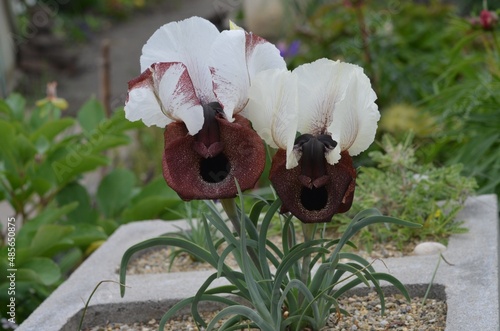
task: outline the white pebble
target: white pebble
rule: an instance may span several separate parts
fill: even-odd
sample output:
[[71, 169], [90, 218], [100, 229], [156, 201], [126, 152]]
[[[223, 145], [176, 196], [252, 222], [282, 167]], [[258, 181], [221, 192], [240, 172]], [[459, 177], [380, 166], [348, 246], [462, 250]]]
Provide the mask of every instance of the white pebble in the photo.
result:
[[446, 246], [440, 243], [436, 242], [422, 242], [415, 247], [413, 253], [416, 255], [429, 255], [438, 253], [442, 252], [446, 250]]

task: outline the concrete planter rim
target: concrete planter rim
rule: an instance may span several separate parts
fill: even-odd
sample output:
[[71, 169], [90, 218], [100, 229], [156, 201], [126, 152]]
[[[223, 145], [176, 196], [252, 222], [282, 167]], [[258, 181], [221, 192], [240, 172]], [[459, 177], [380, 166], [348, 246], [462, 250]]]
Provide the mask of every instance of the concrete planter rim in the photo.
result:
[[[467, 199], [464, 210], [456, 217], [463, 221], [469, 232], [452, 236], [444, 255], [453, 266], [441, 263], [434, 281], [432, 298], [445, 298], [448, 306], [446, 331], [465, 330], [498, 330], [500, 317], [499, 308], [499, 228], [497, 195], [483, 195]], [[20, 331], [51, 330], [76, 330], [85, 300], [100, 280], [118, 280], [117, 269], [124, 251], [133, 244], [166, 232], [177, 231], [179, 227], [187, 227], [184, 221], [141, 221], [122, 226], [89, 258], [22, 324], [16, 329]], [[195, 271], [166, 274], [134, 275], [127, 276], [128, 288], [124, 298], [120, 298], [118, 285], [113, 283], [103, 284], [93, 297], [85, 321], [92, 321], [92, 325], [100, 325], [99, 320], [107, 321], [112, 320], [117, 322], [144, 321], [162, 316], [172, 304], [185, 297], [193, 295], [202, 283], [214, 271]], [[426, 289], [434, 271], [439, 255], [431, 255], [384, 259], [383, 263], [375, 260], [374, 269], [392, 274], [409, 287], [413, 294], [419, 294]], [[113, 319], [121, 314], [131, 319], [126, 321]]]

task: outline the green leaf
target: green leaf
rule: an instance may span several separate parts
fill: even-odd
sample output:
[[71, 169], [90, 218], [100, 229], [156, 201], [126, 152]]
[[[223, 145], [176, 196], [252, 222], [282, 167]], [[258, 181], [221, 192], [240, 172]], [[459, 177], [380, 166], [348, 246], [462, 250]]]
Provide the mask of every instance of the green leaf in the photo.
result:
[[55, 178], [60, 186], [73, 180], [78, 176], [84, 173], [95, 169], [101, 166], [107, 165], [109, 161], [105, 156], [93, 155], [86, 155], [82, 153], [79, 153], [73, 150], [66, 154], [66, 156], [51, 162], [51, 167]]
[[165, 219], [178, 219], [177, 214], [167, 212], [168, 209], [173, 209], [184, 203], [178, 199], [172, 199], [161, 196], [151, 196], [143, 199], [131, 205], [124, 210], [122, 214], [123, 221], [127, 222], [131, 221], [156, 219], [160, 218]]
[[[182, 238], [170, 237], [156, 237], [136, 244], [127, 249], [123, 255], [120, 266], [120, 288], [121, 296], [125, 295], [125, 287], [126, 271], [128, 263], [133, 254], [139, 251], [156, 246], [171, 246], [183, 249], [189, 254], [194, 256], [198, 259], [207, 262], [214, 267], [217, 268], [217, 262], [212, 257], [209, 251], [190, 242]], [[227, 267], [224, 269], [226, 278], [229, 278], [230, 274]]]
[[42, 135], [35, 140], [37, 141], [34, 141], [34, 145], [36, 149], [38, 154], [45, 154], [49, 149], [51, 145], [50, 146], [50, 142], [45, 135]]
[[9, 96], [6, 100], [7, 105], [9, 106], [12, 112], [13, 117], [18, 121], [22, 121], [23, 119], [26, 115], [26, 110], [25, 108], [26, 104], [26, 100], [20, 94], [14, 93]]
[[86, 134], [90, 134], [94, 131], [98, 129], [98, 125], [106, 119], [104, 108], [100, 102], [97, 99], [93, 98], [86, 102], [78, 112], [77, 117], [80, 124], [82, 128]]
[[75, 120], [71, 118], [65, 118], [61, 119], [54, 120], [47, 122], [42, 125], [35, 131], [30, 135], [30, 140], [35, 143], [39, 138], [43, 136], [49, 140], [53, 140], [56, 136], [67, 128], [71, 126], [75, 123]]
[[11, 152], [14, 150], [15, 142], [15, 128], [13, 124], [7, 121], [0, 119], [0, 140], [2, 143], [2, 147], [0, 150], [0, 154], [4, 157], [10, 156], [12, 158]]
[[104, 215], [111, 218], [117, 216], [125, 206], [129, 205], [136, 179], [134, 173], [125, 169], [118, 168], [114, 170], [105, 177], [104, 178], [99, 185], [96, 197], [99, 208], [103, 211]]
[[[52, 224], [62, 219], [62, 217], [74, 209], [77, 205], [76, 201], [75, 203], [69, 204], [59, 208], [48, 207], [35, 217], [28, 222], [24, 223], [19, 231], [16, 238], [16, 243], [18, 248], [23, 247], [28, 249], [31, 245], [34, 237], [42, 226]], [[18, 251], [18, 260], [23, 255]]]
[[110, 149], [114, 147], [130, 144], [130, 139], [129, 137], [124, 135], [122, 136], [118, 136], [102, 135], [102, 139], [101, 139], [94, 141], [92, 139], [92, 135], [90, 138], [90, 142], [92, 145], [92, 149], [94, 153], [96, 153]]
[[2, 99], [0, 99], [0, 114], [4, 114], [6, 115], [1, 117], [4, 117], [2, 118], [9, 119], [13, 117], [13, 112], [7, 102]]
[[22, 265], [22, 267], [17, 270], [17, 281], [30, 281], [45, 285], [47, 286], [55, 284], [61, 277], [61, 274], [59, 266], [49, 258], [39, 257], [32, 258]]
[[36, 233], [32, 240], [30, 247], [32, 251], [41, 256], [47, 253], [52, 247], [60, 242], [64, 238], [76, 229], [72, 226], [61, 225], [55, 224], [47, 224], [41, 226]]
[[25, 164], [33, 160], [35, 155], [37, 151], [33, 143], [23, 135], [17, 135], [16, 137], [15, 135], [15, 140], [14, 144], [17, 156], [21, 164]]
[[393, 276], [389, 274], [385, 273], [372, 273], [373, 277], [378, 280], [383, 280], [387, 282], [388, 282], [397, 288], [403, 295], [408, 302], [410, 302], [411, 298], [406, 288], [403, 283]]
[[99, 219], [98, 218], [97, 223], [104, 231], [108, 236], [112, 234], [120, 225], [116, 220], [106, 219], [103, 220]]
[[68, 222], [69, 224], [86, 223], [88, 224], [95, 223], [98, 217], [98, 213], [92, 206], [90, 197], [86, 189], [81, 185], [77, 182], [72, 182], [67, 185], [57, 194], [56, 199], [59, 205], [64, 205], [73, 202], [78, 202], [78, 206], [71, 212], [67, 216]]
[[42, 196], [46, 194], [52, 187], [52, 182], [44, 178], [40, 177], [33, 177], [31, 181], [31, 184], [36, 193], [40, 196]]
[[[248, 307], [241, 305], [233, 305], [225, 308], [221, 311], [211, 320], [206, 329], [208, 331], [212, 330], [220, 320], [227, 316], [232, 315], [236, 315], [247, 318], [249, 320], [255, 323], [260, 330], [265, 331], [275, 331], [277, 330], [256, 311]], [[220, 329], [224, 330], [228, 326], [224, 323]]]
[[71, 249], [62, 256], [58, 262], [60, 269], [62, 274], [66, 274], [74, 270], [83, 260], [84, 259], [82, 250], [80, 248], [74, 247], [76, 248]]
[[98, 226], [91, 224], [77, 224], [74, 231], [65, 238], [71, 240], [74, 246], [86, 247], [92, 243], [97, 241], [106, 240], [108, 236], [106, 234], [102, 228]]
[[145, 198], [155, 196], [159, 196], [166, 197], [172, 199], [179, 200], [177, 193], [170, 188], [165, 182], [164, 177], [158, 177], [149, 183], [141, 189], [139, 193], [134, 196], [131, 201], [133, 203], [137, 202]]
[[[182, 300], [177, 303], [170, 308], [162, 317], [159, 323], [159, 330], [163, 330], [167, 322], [173, 317], [181, 310], [189, 307], [196, 303], [194, 297], [190, 297]], [[214, 295], [203, 294], [199, 301], [208, 301], [216, 303], [221, 303], [229, 306], [233, 305], [237, 305], [238, 303], [229, 299], [220, 296]]]
[[[0, 130], [1, 128], [0, 134], [0, 138], [2, 138], [2, 142], [6, 141], [7, 142], [14, 140], [15, 132], [15, 125], [7, 120], [0, 119]], [[6, 145], [7, 146], [2, 146], [2, 148], [6, 147], [10, 147]]]

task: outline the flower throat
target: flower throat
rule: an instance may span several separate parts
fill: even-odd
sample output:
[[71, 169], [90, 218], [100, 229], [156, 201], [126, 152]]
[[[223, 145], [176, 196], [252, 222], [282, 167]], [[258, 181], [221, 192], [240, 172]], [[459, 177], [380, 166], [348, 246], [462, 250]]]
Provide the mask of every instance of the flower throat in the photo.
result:
[[326, 165], [325, 152], [334, 149], [337, 144], [329, 135], [321, 135], [315, 136], [308, 134], [304, 134], [295, 139], [295, 148], [301, 150], [302, 154], [300, 159], [301, 173], [299, 179], [302, 185], [300, 200], [304, 208], [308, 210], [320, 210], [324, 208], [328, 201], [328, 192], [325, 187], [329, 180], [326, 170]]
[[228, 159], [223, 153], [224, 143], [220, 141], [220, 131], [217, 117], [222, 118], [223, 116], [223, 111], [221, 105], [217, 102], [212, 102], [203, 106], [204, 123], [201, 130], [195, 135], [195, 140], [193, 147], [198, 154], [202, 157], [199, 164], [200, 174], [203, 180], [209, 183], [218, 183], [222, 181], [228, 176], [230, 169], [230, 164]]

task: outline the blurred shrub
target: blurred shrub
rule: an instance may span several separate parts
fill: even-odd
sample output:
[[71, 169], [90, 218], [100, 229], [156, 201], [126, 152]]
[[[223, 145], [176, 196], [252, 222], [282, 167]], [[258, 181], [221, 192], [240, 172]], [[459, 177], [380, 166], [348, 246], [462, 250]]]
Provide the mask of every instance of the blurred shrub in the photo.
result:
[[[441, 165], [463, 164], [463, 175], [476, 177], [479, 187], [479, 193], [495, 193], [500, 196], [500, 98], [500, 43], [497, 22], [491, 30], [483, 29], [478, 18], [457, 16], [457, 7], [437, 1], [421, 4], [410, 1], [385, 2], [379, 1], [332, 1], [310, 0], [307, 7], [294, 8], [305, 15], [287, 37], [288, 42], [299, 40], [301, 45], [297, 54], [288, 60], [292, 67], [323, 57], [348, 61], [362, 66], [370, 77], [378, 96], [378, 104], [382, 114], [381, 130], [395, 134], [399, 139], [409, 130], [417, 134], [416, 143], [421, 147], [415, 152], [420, 162]], [[474, 7], [474, 16], [479, 14], [480, 7]]]
[[[9, 203], [16, 221], [16, 257], [14, 262], [17, 273], [16, 285], [17, 321], [21, 322], [56, 288], [79, 263], [102, 243], [119, 225], [130, 221], [156, 218], [177, 219], [183, 203], [173, 191], [169, 189], [162, 178], [153, 179], [144, 185], [137, 178], [134, 172], [116, 166], [106, 174], [106, 169], [113, 164], [113, 149], [130, 144], [131, 140], [127, 131], [142, 126], [138, 123], [132, 123], [125, 119], [123, 110], [117, 110], [110, 118], [106, 118], [103, 106], [93, 98], [79, 110], [76, 118], [62, 117], [60, 108], [62, 99], [46, 99], [31, 110], [21, 95], [14, 94], [4, 100], [0, 100], [0, 140], [2, 144], [0, 151], [0, 202]], [[2, 259], [0, 263], [0, 302], [8, 302], [7, 260]], [[97, 170], [98, 191], [93, 195], [82, 182], [83, 175]], [[7, 240], [1, 235], [0, 240], [0, 256], [7, 256], [8, 251]]]
[[423, 240], [435, 240], [443, 242], [452, 234], [466, 231], [455, 218], [458, 212], [463, 208], [463, 204], [466, 198], [474, 193], [476, 183], [474, 179], [459, 175], [462, 169], [461, 165], [454, 165], [442, 167], [436, 167], [431, 164], [423, 165], [419, 164], [415, 156], [415, 148], [412, 144], [413, 135], [410, 135], [398, 143], [386, 134], [382, 140], [381, 147], [382, 151], [371, 152], [370, 156], [377, 165], [376, 167], [362, 167], [356, 181], [357, 186], [353, 206], [347, 214], [337, 216], [341, 223], [348, 224], [352, 216], [368, 207], [375, 208], [385, 215], [396, 217], [416, 223], [421, 224], [423, 228], [396, 227], [388, 224], [384, 227], [372, 227], [362, 230], [361, 234], [363, 243], [370, 249], [374, 242], [395, 242], [400, 249], [408, 242], [414, 239]]

